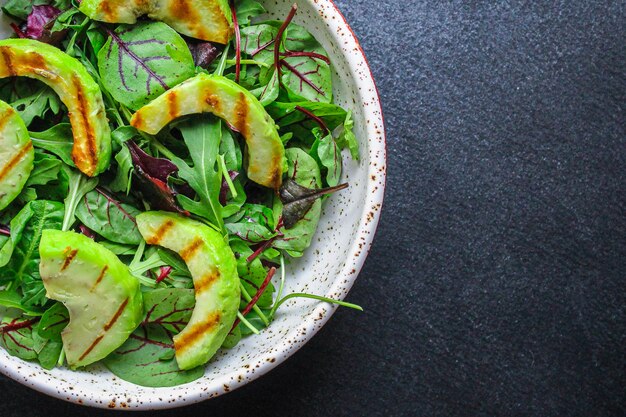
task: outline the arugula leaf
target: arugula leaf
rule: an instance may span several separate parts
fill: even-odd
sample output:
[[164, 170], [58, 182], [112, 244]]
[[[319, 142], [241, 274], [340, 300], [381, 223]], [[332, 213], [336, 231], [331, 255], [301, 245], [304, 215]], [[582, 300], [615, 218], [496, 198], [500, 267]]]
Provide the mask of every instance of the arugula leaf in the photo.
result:
[[43, 313], [37, 309], [33, 309], [25, 306], [21, 301], [22, 297], [15, 289], [10, 290], [0, 290], [0, 306], [7, 308], [12, 308], [20, 310], [26, 315], [31, 316], [39, 316]]
[[27, 187], [37, 185], [45, 185], [58, 179], [59, 173], [61, 169], [62, 162], [59, 160], [49, 155], [39, 152], [35, 152], [34, 167], [25, 185]]
[[180, 370], [174, 357], [172, 337], [180, 331], [188, 323], [195, 304], [194, 290], [188, 289], [166, 288], [153, 290], [144, 294], [144, 309], [146, 313], [146, 317], [142, 324], [121, 347], [112, 353], [103, 361], [109, 370], [122, 379], [139, 385], [151, 387], [166, 387], [179, 385], [190, 382], [199, 378], [205, 373], [202, 366], [186, 371]]
[[76, 212], [76, 217], [87, 227], [110, 241], [123, 244], [138, 245], [144, 240], [138, 230], [135, 218], [140, 212], [138, 209], [128, 204], [122, 203], [116, 200], [101, 189], [97, 188], [87, 193], [77, 207]]
[[34, 146], [50, 152], [57, 156], [66, 164], [73, 167], [75, 166], [72, 157], [73, 139], [73, 135], [70, 123], [60, 123], [45, 131], [39, 132], [29, 132]]
[[166, 24], [159, 22], [145, 22], [130, 26], [122, 25], [114, 32], [106, 29], [109, 38], [98, 54], [98, 67], [104, 86], [118, 102], [134, 110], [138, 109], [171, 88], [194, 75], [195, 71], [195, 65], [190, 51], [182, 37]]
[[75, 212], [79, 203], [84, 196], [86, 194], [97, 186], [98, 182], [98, 178], [89, 178], [77, 171], [73, 170], [67, 166], [63, 165], [63, 170], [69, 178], [69, 191], [67, 196], [64, 201], [65, 207], [65, 214], [63, 219], [62, 230], [65, 231], [69, 230], [75, 221]]
[[178, 201], [184, 209], [205, 219], [219, 229], [224, 230], [224, 222], [222, 218], [222, 207], [219, 201], [219, 197], [221, 186], [221, 173], [216, 168], [222, 134], [222, 121], [210, 115], [202, 115], [201, 117], [189, 119], [177, 125], [189, 150], [190, 155], [193, 162], [193, 167], [189, 166], [183, 159], [177, 158], [173, 160], [179, 170], [178, 175], [181, 179], [185, 180], [197, 194], [199, 201], [195, 201], [184, 195], [178, 195]]
[[44, 85], [31, 94], [10, 102], [23, 120], [26, 126], [30, 126], [34, 119], [38, 117], [44, 119], [48, 112], [49, 111], [54, 114], [58, 113], [61, 107], [60, 97], [49, 87]]

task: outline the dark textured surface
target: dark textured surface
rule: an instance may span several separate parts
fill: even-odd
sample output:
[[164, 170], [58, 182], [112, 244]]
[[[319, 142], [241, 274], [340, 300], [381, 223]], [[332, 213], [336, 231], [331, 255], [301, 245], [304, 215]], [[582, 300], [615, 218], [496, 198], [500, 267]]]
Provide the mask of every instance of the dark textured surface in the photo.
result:
[[[366, 49], [381, 92], [387, 123], [389, 158], [389, 179], [386, 203], [376, 242], [349, 300], [367, 307], [364, 314], [340, 310], [318, 336], [286, 363], [258, 381], [224, 397], [162, 415], [183, 416], [242, 416], [559, 415], [563, 416], [618, 415], [626, 414], [626, 133], [624, 117], [626, 98], [626, 3], [618, 2], [373, 1], [341, 0], [339, 4]], [[13, 417], [55, 412], [59, 415], [94, 416], [105, 414], [46, 398], [0, 376], [0, 415]]]

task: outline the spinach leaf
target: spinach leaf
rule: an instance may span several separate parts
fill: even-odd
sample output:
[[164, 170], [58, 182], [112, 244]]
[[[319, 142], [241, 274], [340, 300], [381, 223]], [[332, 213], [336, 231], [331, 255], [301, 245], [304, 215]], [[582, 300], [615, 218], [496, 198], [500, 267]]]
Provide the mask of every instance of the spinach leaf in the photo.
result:
[[248, 242], [255, 243], [263, 242], [272, 238], [276, 235], [275, 229], [276, 223], [273, 217], [273, 211], [269, 208], [265, 206], [256, 204], [244, 204], [238, 213], [233, 216], [236, 220], [225, 224], [229, 234], [234, 235], [243, 240]]
[[109, 195], [102, 189], [97, 188], [87, 193], [79, 204], [76, 210], [76, 217], [87, 227], [110, 241], [123, 244], [138, 245], [144, 240], [138, 230], [135, 218], [141, 212], [131, 205], [119, 202]]
[[166, 24], [159, 22], [145, 22], [130, 26], [122, 25], [114, 32], [107, 29], [109, 38], [98, 54], [98, 67], [104, 86], [118, 102], [134, 110], [138, 109], [170, 88], [195, 75], [195, 67], [192, 55], [182, 37]]
[[154, 290], [144, 294], [144, 309], [146, 313], [146, 317], [142, 324], [121, 347], [112, 353], [103, 361], [109, 370], [122, 379], [139, 385], [151, 387], [166, 387], [180, 385], [197, 379], [204, 374], [204, 367], [199, 367], [186, 371], [180, 370], [174, 357], [172, 337], [179, 332], [188, 323], [195, 304], [194, 290], [184, 289], [167, 288]]
[[224, 223], [222, 217], [222, 207], [219, 201], [219, 196], [222, 182], [221, 174], [216, 166], [222, 134], [222, 121], [213, 116], [207, 114], [200, 117], [189, 119], [177, 125], [189, 150], [190, 155], [193, 162], [193, 167], [189, 166], [184, 160], [177, 158], [173, 160], [179, 170], [178, 175], [181, 179], [185, 180], [197, 194], [199, 201], [195, 201], [184, 195], [178, 195], [178, 201], [184, 209], [207, 220], [219, 229], [224, 230]]
[[354, 122], [352, 118], [352, 113], [353, 112], [349, 111], [343, 124], [342, 130], [336, 140], [337, 143], [340, 147], [342, 149], [348, 148], [350, 152], [353, 159], [359, 161], [359, 145], [356, 137], [353, 131], [354, 126]]
[[336, 186], [339, 182], [342, 170], [342, 160], [341, 151], [331, 133], [324, 135], [318, 127], [313, 132], [317, 139], [311, 151], [316, 151], [316, 155], [319, 159], [323, 167], [326, 167], [326, 183], [331, 187]]
[[66, 327], [69, 322], [69, 313], [66, 307], [61, 302], [57, 302], [45, 311], [37, 325], [37, 331], [39, 336], [46, 339], [61, 340], [61, 332]]
[[[295, 224], [292, 228], [284, 230], [282, 235], [275, 239], [272, 245], [274, 248], [285, 250], [292, 256], [301, 256], [304, 250], [310, 245], [317, 227], [321, 213], [321, 201], [317, 199], [302, 219]], [[288, 175], [300, 185], [307, 188], [320, 188], [322, 184], [320, 170], [315, 160], [300, 148], [290, 148], [286, 150], [289, 167]], [[282, 211], [282, 204], [279, 199], [275, 199], [275, 211]]]

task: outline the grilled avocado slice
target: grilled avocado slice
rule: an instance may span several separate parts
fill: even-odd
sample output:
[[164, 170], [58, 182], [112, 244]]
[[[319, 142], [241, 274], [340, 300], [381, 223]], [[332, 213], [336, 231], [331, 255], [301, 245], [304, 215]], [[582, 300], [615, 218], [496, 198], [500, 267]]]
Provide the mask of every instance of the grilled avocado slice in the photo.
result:
[[130, 121], [133, 127], [151, 134], [156, 134], [171, 121], [181, 116], [206, 112], [210, 112], [224, 119], [241, 133], [247, 144], [246, 154], [248, 178], [261, 185], [276, 189], [281, 187], [283, 173], [287, 167], [284, 148], [274, 122], [260, 102], [249, 91], [223, 76], [209, 75], [202, 73], [182, 83], [163, 94], [136, 112]]
[[184, 371], [208, 362], [223, 343], [235, 320], [240, 302], [240, 291], [235, 256], [221, 234], [203, 223], [168, 212], [146, 212], [137, 216], [137, 226], [148, 244], [163, 246], [179, 254], [186, 263], [194, 281], [196, 303], [189, 323], [174, 339], [175, 352], [178, 365]]
[[69, 323], [62, 333], [62, 339], [67, 360], [71, 368], [83, 367], [102, 359], [124, 343], [143, 319], [143, 303], [138, 279], [131, 275], [127, 266], [120, 261], [112, 252], [84, 235], [56, 230], [44, 230], [40, 244], [40, 273], [47, 293], [47, 297], [61, 302], [67, 307], [70, 317]]
[[195, 38], [217, 43], [226, 44], [234, 32], [232, 18], [229, 5], [227, 0], [83, 0], [80, 5], [80, 11], [95, 20], [111, 23], [117, 23], [134, 24], [139, 16], [145, 15], [154, 20], [162, 21], [180, 33]]
[[53, 46], [38, 41], [27, 39], [8, 39], [0, 41], [0, 78], [16, 76], [25, 76], [42, 81], [54, 90], [68, 109], [74, 137], [72, 157], [78, 169], [89, 176], [95, 176], [108, 168], [111, 154], [111, 136], [100, 89], [81, 63]]
[[4, 209], [20, 192], [23, 188], [33, 168], [34, 155], [33, 145], [24, 122], [14, 109], [3, 101], [0, 101], [0, 210]]

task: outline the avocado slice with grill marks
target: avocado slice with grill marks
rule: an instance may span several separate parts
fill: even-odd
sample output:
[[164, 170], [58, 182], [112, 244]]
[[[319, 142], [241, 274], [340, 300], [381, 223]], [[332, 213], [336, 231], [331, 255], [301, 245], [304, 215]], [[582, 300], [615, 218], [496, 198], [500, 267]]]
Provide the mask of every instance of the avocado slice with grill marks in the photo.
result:
[[23, 188], [33, 168], [34, 158], [34, 154], [33, 145], [24, 122], [15, 110], [5, 102], [0, 101], [0, 211], [7, 206], [17, 197]]
[[182, 331], [174, 337], [175, 355], [179, 367], [185, 371], [208, 362], [224, 342], [234, 323], [240, 303], [240, 286], [235, 257], [232, 251], [222, 235], [210, 227], [197, 221], [168, 212], [146, 212], [137, 216], [136, 220], [140, 232], [148, 244], [161, 246], [178, 253], [188, 266], [194, 282], [196, 303], [190, 321]]
[[69, 311], [70, 321], [61, 334], [68, 364], [73, 368], [85, 366], [102, 359], [123, 344], [143, 319], [143, 304], [139, 281], [130, 272], [127, 266], [123, 263], [109, 250], [85, 236], [78, 233], [44, 229], [40, 243], [40, 273], [48, 298], [62, 302]]
[[151, 19], [164, 22], [180, 33], [197, 39], [224, 44], [228, 43], [234, 31], [230, 8], [227, 0], [83, 0], [80, 5], [79, 10], [94, 20], [110, 23], [117, 23], [132, 24], [136, 23], [138, 17], [146, 15]]
[[111, 135], [100, 88], [80, 62], [55, 47], [35, 40], [25, 39], [7, 39], [0, 41], [0, 78], [22, 76], [33, 78], [43, 82], [54, 90], [68, 109], [74, 137], [72, 158], [78, 169], [89, 176], [94, 176], [106, 170], [109, 166], [111, 151]]
[[131, 125], [150, 134], [156, 134], [170, 122], [181, 116], [209, 112], [225, 120], [243, 136], [246, 142], [247, 177], [260, 185], [276, 189], [280, 188], [283, 174], [287, 167], [284, 147], [273, 120], [259, 101], [247, 90], [226, 77], [202, 73], [182, 83], [163, 94], [136, 112], [131, 119]]

